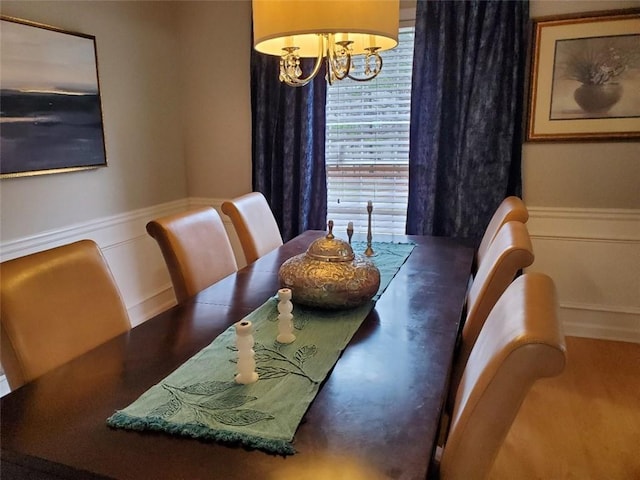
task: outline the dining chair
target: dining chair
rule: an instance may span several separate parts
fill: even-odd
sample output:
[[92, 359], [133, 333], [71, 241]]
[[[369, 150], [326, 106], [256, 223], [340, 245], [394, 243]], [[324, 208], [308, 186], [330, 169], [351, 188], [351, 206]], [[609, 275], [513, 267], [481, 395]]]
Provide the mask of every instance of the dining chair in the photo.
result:
[[146, 224], [147, 233], [158, 243], [168, 269], [177, 301], [182, 303], [210, 285], [237, 271], [237, 265], [231, 244], [220, 216], [213, 207], [202, 207], [155, 219]]
[[129, 317], [111, 272], [98, 245], [93, 240], [82, 240], [73, 243], [3, 262], [0, 266], [0, 293], [1, 359], [10, 387], [14, 389], [67, 362], [131, 328]]
[[563, 371], [566, 360], [566, 349], [564, 335], [559, 321], [555, 286], [551, 278], [541, 273], [530, 273], [518, 277], [503, 294], [491, 312], [470, 356], [455, 397], [455, 404], [444, 446], [436, 452], [434, 464], [439, 468], [439, 478], [443, 480], [480, 480], [486, 477], [521, 405], [533, 383], [541, 378], [556, 376]]
[[282, 236], [272, 211], [263, 194], [259, 192], [252, 192], [222, 203], [221, 209], [232, 221], [242, 247], [247, 264], [249, 264], [283, 244]]
[[480, 265], [488, 250], [491, 243], [500, 229], [502, 225], [510, 221], [518, 221], [522, 223], [527, 223], [529, 216], [528, 210], [525, 204], [519, 197], [513, 196], [509, 196], [502, 201], [494, 213], [484, 233], [476, 253], [476, 269]]
[[461, 376], [476, 340], [490, 312], [500, 297], [519, 272], [533, 263], [534, 259], [533, 248], [526, 225], [518, 221], [511, 221], [506, 223], [501, 227], [487, 251], [467, 293], [466, 304], [466, 315], [462, 327], [459, 345], [455, 356], [450, 388], [449, 403], [453, 399]]

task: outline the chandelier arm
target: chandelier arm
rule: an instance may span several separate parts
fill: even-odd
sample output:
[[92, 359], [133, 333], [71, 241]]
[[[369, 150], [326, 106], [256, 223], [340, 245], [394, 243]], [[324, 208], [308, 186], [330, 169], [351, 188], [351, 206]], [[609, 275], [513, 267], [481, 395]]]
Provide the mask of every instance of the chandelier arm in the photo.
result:
[[[334, 80], [342, 80], [348, 77], [351, 66], [351, 55], [349, 49], [349, 42], [337, 43], [336, 44], [334, 34], [327, 34], [327, 47], [326, 51], [327, 65], [327, 78], [331, 86]], [[338, 58], [339, 56], [336, 50], [339, 47], [344, 52], [342, 61]]]
[[365, 82], [373, 79], [377, 77], [380, 72], [381, 72], [383, 64], [383, 60], [381, 56], [376, 52], [373, 53], [369, 54], [368, 53], [367, 57], [372, 56], [375, 58], [377, 67], [373, 72], [372, 76], [368, 76], [363, 78], [359, 78], [354, 76], [349, 73], [347, 77], [355, 81], [361, 82]]
[[334, 80], [334, 76], [332, 72], [332, 66], [330, 61], [329, 54], [328, 50], [327, 49], [327, 53], [324, 59], [325, 61], [325, 78], [328, 83], [329, 86], [333, 85]]
[[332, 56], [330, 66], [332, 72], [335, 80], [342, 80], [350, 76], [351, 60], [351, 55], [348, 53], [345, 61], [346, 67], [342, 73], [340, 72], [339, 63], [336, 62], [334, 54]]
[[293, 77], [286, 73], [286, 70], [281, 69], [282, 81], [288, 85], [295, 87], [299, 87], [307, 85], [318, 73], [322, 64], [324, 57], [324, 43], [323, 36], [319, 34], [318, 37], [318, 55], [315, 62], [313, 69], [309, 76], [305, 78], [301, 78]]
[[379, 70], [372, 75], [367, 77], [361, 78], [356, 77], [350, 74], [348, 76], [349, 79], [360, 82], [364, 82], [369, 81], [377, 77], [380, 72]]

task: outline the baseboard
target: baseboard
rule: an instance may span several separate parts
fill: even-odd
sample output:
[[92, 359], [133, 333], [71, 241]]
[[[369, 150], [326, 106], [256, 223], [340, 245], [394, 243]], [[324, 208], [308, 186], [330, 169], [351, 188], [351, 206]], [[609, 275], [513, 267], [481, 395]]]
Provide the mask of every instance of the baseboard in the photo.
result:
[[567, 335], [623, 341], [640, 342], [640, 235], [640, 210], [602, 209], [569, 209], [529, 207], [530, 218], [527, 224], [533, 244], [535, 256], [534, 264], [526, 271], [540, 271], [548, 274], [554, 279], [558, 292], [561, 318]]
[[560, 315], [563, 320], [564, 331], [567, 336], [583, 337], [628, 342], [640, 343], [640, 309], [621, 309], [609, 308], [605, 309], [599, 306], [560, 304]]
[[144, 299], [138, 303], [128, 307], [128, 311], [132, 326], [134, 327], [162, 312], [176, 305], [177, 303], [171, 284], [169, 284], [156, 293]]

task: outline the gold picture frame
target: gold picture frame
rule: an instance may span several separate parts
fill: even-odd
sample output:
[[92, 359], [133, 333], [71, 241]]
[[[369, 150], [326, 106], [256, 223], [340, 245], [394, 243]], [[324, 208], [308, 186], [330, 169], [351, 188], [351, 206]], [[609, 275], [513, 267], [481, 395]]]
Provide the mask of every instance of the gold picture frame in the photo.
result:
[[107, 166], [100, 90], [99, 86], [95, 37], [91, 35], [67, 31], [55, 27], [1, 15], [0, 42], [0, 101], [2, 105], [0, 116], [0, 179], [84, 170]]
[[561, 16], [533, 20], [533, 37], [531, 53], [531, 70], [527, 133], [527, 141], [553, 141], [630, 140], [640, 138], [640, 9], [627, 9], [618, 11], [596, 12], [579, 16]]

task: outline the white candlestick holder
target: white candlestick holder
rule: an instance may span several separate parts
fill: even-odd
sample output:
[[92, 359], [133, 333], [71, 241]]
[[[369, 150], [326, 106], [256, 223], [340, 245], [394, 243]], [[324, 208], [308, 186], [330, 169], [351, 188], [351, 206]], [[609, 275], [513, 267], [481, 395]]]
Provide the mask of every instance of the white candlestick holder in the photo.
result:
[[236, 339], [236, 345], [238, 353], [237, 364], [237, 368], [238, 372], [235, 378], [236, 383], [243, 384], [248, 384], [256, 382], [259, 376], [255, 369], [256, 365], [254, 357], [255, 353], [253, 349], [254, 343], [254, 339], [252, 333], [252, 322], [245, 320], [235, 323]]
[[287, 288], [278, 289], [278, 297], [279, 301], [278, 306], [278, 331], [279, 333], [276, 339], [279, 343], [286, 344], [292, 343], [296, 338], [293, 332], [293, 325], [292, 321], [293, 317], [292, 311], [293, 309], [293, 305], [291, 301], [292, 296], [291, 289]]

